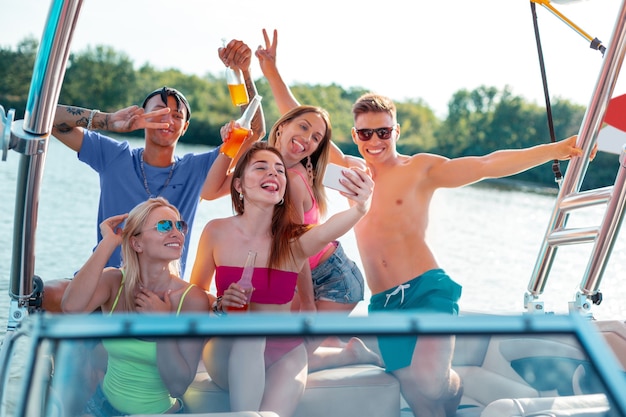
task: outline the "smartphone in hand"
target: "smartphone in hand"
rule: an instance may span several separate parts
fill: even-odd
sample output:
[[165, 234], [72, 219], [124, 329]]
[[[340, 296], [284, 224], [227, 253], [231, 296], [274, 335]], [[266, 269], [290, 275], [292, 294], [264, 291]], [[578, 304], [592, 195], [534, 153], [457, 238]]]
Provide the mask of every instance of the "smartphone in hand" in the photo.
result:
[[322, 182], [324, 186], [335, 190], [344, 192], [348, 194], [354, 194], [353, 192], [340, 183], [339, 178], [346, 178], [342, 172], [346, 168], [335, 164], [329, 163], [326, 168], [325, 174]]

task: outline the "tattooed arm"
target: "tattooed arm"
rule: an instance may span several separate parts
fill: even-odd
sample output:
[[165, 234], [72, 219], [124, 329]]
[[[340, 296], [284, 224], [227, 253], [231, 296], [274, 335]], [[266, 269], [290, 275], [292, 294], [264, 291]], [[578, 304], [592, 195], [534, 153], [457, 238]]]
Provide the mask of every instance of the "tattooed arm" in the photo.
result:
[[169, 127], [168, 123], [148, 120], [151, 118], [169, 113], [170, 108], [162, 108], [148, 113], [144, 113], [144, 109], [135, 105], [119, 110], [114, 113], [107, 113], [96, 110], [90, 110], [74, 106], [58, 105], [54, 121], [52, 134], [67, 146], [77, 152], [80, 150], [83, 138], [83, 128], [87, 128], [89, 123], [89, 118], [92, 117], [91, 129], [123, 133], [145, 128], [156, 129], [163, 129]]
[[[80, 150], [83, 138], [83, 127], [87, 127], [88, 121], [91, 111], [83, 108], [71, 106], [58, 105], [54, 120], [52, 134], [55, 137], [71, 149], [77, 152]], [[94, 125], [93, 119], [91, 124]], [[96, 112], [94, 119], [97, 114]]]

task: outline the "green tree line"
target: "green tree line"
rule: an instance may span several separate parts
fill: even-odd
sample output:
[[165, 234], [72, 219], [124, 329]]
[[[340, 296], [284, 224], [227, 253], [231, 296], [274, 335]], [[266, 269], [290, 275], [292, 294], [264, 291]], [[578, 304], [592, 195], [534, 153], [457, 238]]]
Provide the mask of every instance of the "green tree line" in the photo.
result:
[[[507, 86], [502, 90], [494, 87], [482, 86], [471, 91], [459, 90], [449, 99], [447, 116], [442, 121], [421, 98], [396, 101], [398, 120], [403, 132], [397, 146], [400, 153], [409, 154], [428, 152], [453, 157], [485, 154], [503, 148], [521, 148], [549, 142], [550, 138], [545, 107], [527, 101], [522, 97], [513, 95]], [[158, 70], [147, 64], [136, 69], [130, 57], [107, 46], [96, 46], [70, 55], [59, 102], [111, 112], [134, 104], [140, 104], [148, 92], [165, 85], [177, 88], [185, 94], [190, 103], [192, 114], [190, 126], [182, 142], [217, 146], [221, 145], [220, 126], [239, 116], [231, 104], [223, 74], [208, 74], [203, 77], [185, 74], [176, 69]], [[296, 84], [290, 87], [301, 103], [322, 106], [330, 112], [333, 126], [333, 139], [345, 153], [357, 155], [358, 151], [350, 136], [352, 124], [351, 105], [361, 95], [369, 90], [365, 88], [347, 88], [334, 84], [326, 85]], [[14, 48], [0, 48], [0, 106], [16, 109], [16, 119], [23, 118], [38, 44], [37, 40], [27, 37]], [[585, 107], [558, 98], [552, 101], [553, 123], [557, 140], [577, 133], [585, 111]], [[589, 167], [583, 188], [594, 188], [613, 184], [618, 166], [617, 156], [601, 152]], [[557, 188], [551, 164], [544, 165], [517, 175], [513, 179], [541, 186]], [[268, 129], [280, 116], [266, 80], [262, 77], [255, 81], [260, 94], [264, 97], [263, 104]], [[560, 162], [560, 171], [566, 173], [567, 162]], [[140, 137], [143, 132], [134, 132]]]

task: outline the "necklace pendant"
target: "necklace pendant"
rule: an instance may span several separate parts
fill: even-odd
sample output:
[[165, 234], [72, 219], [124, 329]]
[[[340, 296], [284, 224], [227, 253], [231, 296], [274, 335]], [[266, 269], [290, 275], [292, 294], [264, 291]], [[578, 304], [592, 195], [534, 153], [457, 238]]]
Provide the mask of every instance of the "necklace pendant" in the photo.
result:
[[176, 161], [173, 162], [170, 168], [168, 176], [164, 184], [155, 195], [151, 192], [148, 183], [147, 177], [145, 171], [144, 165], [143, 154], [144, 150], [142, 150], [140, 157], [140, 168], [142, 176], [144, 188], [149, 198], [154, 198], [159, 197], [160, 194], [166, 190], [172, 178], [176, 165]]

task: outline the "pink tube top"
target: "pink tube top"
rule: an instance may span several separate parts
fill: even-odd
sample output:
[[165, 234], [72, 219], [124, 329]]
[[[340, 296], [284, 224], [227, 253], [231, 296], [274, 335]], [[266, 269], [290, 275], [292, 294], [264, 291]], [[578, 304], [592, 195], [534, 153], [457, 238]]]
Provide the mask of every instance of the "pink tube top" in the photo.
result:
[[[263, 304], [285, 304], [291, 301], [294, 297], [298, 273], [266, 268], [255, 267], [253, 273], [252, 282], [254, 289], [251, 298], [251, 302]], [[231, 283], [239, 281], [243, 272], [243, 267], [225, 266], [217, 266], [215, 275], [217, 295], [221, 296]]]

